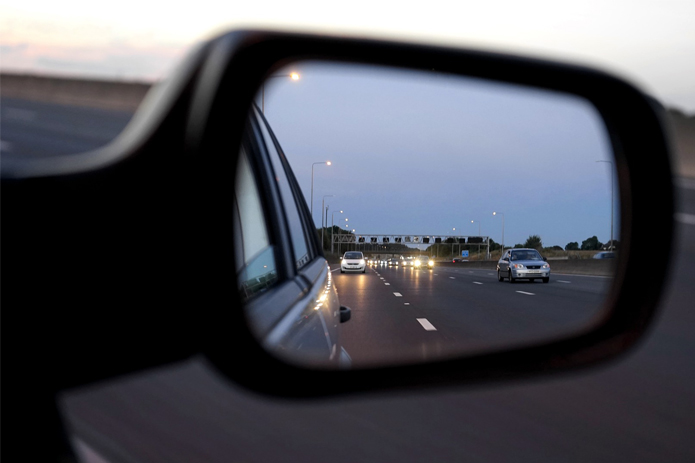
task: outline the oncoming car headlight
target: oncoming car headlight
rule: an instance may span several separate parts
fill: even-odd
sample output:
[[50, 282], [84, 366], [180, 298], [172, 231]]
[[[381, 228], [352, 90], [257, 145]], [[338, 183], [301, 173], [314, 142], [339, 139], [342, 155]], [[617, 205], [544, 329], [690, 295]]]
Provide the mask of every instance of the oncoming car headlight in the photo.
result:
[[360, 260], [360, 265], [364, 265], [365, 264], [365, 260], [363, 259]]

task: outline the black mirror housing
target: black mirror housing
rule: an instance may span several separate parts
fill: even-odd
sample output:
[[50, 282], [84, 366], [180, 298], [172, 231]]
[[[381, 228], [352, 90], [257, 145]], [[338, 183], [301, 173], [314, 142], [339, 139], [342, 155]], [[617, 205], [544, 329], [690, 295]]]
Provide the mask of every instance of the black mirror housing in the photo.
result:
[[[426, 385], [449, 386], [562, 371], [595, 364], [624, 352], [642, 336], [654, 314], [669, 260], [668, 251], [655, 257], [654, 273], [644, 274], [636, 268], [637, 244], [657, 232], [655, 224], [669, 224], [666, 231], [658, 227], [670, 250], [673, 228], [673, 187], [671, 183], [671, 161], [660, 106], [629, 83], [597, 70], [527, 58], [475, 51], [371, 40], [255, 31], [238, 31], [218, 38], [212, 46], [211, 57], [202, 69], [187, 129], [191, 148], [199, 153], [208, 153], [224, 139], [228, 145], [239, 138], [235, 132], [230, 141], [229, 120], [233, 122], [236, 131], [262, 81], [278, 67], [294, 61], [312, 59], [374, 64], [440, 72], [563, 92], [584, 98], [596, 108], [606, 124], [615, 156], [623, 221], [620, 239], [623, 246], [614, 283], [606, 303], [608, 315], [592, 330], [570, 338], [523, 348], [424, 364], [355, 371], [318, 371], [284, 364], [257, 349], [254, 362], [266, 368], [287, 372], [287, 381], [277, 388], [241, 371], [235, 358], [228, 358], [229, 346], [210, 346], [206, 352], [214, 364], [231, 378], [255, 390], [286, 396], [309, 396], [372, 390], [420, 388]], [[654, 200], [653, 194], [659, 194], [659, 204], [665, 205], [658, 213], [639, 206]], [[647, 288], [647, 294], [636, 295], [629, 287]], [[221, 320], [213, 326], [230, 326]], [[221, 333], [211, 339], [225, 338]], [[654, 188], [639, 188], [648, 184]]]
[[[595, 69], [529, 58], [471, 50], [352, 38], [247, 30], [221, 35], [198, 48], [173, 79], [165, 83], [136, 118], [144, 121], [108, 147], [86, 156], [32, 163], [26, 166], [3, 166], [3, 239], [12, 246], [3, 248], [3, 298], [5, 326], [37, 327], [26, 307], [70, 306], [69, 315], [52, 317], [36, 336], [44, 341], [46, 348], [35, 347], [34, 357], [42, 360], [34, 374], [52, 378], [44, 397], [60, 390], [203, 354], [223, 376], [254, 391], [282, 397], [311, 397], [370, 391], [446, 387], [514, 379], [587, 367], [619, 356], [639, 341], [652, 321], [668, 270], [673, 236], [674, 199], [670, 153], [660, 104], [623, 80]], [[520, 348], [421, 364], [349, 371], [313, 370], [282, 362], [265, 351], [250, 330], [243, 310], [241, 298], [228, 287], [233, 279], [224, 263], [209, 260], [234, 231], [229, 218], [220, 213], [234, 193], [237, 158], [247, 117], [262, 83], [274, 70], [295, 60], [329, 60], [428, 70], [566, 93], [583, 98], [594, 106], [605, 122], [615, 156], [622, 221], [616, 272], [602, 318], [589, 330], [566, 338]], [[84, 330], [71, 321], [94, 313], [95, 302], [112, 295], [107, 307], [121, 316], [86, 340]], [[184, 318], [156, 310], [144, 313], [123, 303], [139, 298], [142, 292], [160, 307], [184, 306], [197, 308]], [[119, 268], [144, 256], [162, 270], [155, 283], [146, 281], [152, 272], [134, 269], [126, 282]], [[651, 257], [649, 273], [638, 267], [639, 245], [660, 235], [661, 252]], [[60, 223], [62, 228], [50, 240], [41, 242], [42, 232]], [[171, 256], [171, 245], [159, 244], [162, 236], [182, 249], [180, 255]], [[201, 271], [185, 278], [175, 272], [184, 266]], [[71, 272], [59, 271], [58, 263], [71, 262]], [[267, 381], [261, 370], [283, 381]], [[91, 356], [98, 354], [102, 361], [93, 366]], [[131, 223], [137, 223], [140, 234], [132, 234]], [[83, 288], [72, 289], [71, 281], [80, 281]], [[97, 228], [101, 234], [76, 233]], [[643, 207], [657, 200], [660, 208]], [[34, 289], [47, 283], [42, 295]], [[177, 288], [162, 295], [161, 288]], [[90, 345], [91, 355], [82, 350]]]

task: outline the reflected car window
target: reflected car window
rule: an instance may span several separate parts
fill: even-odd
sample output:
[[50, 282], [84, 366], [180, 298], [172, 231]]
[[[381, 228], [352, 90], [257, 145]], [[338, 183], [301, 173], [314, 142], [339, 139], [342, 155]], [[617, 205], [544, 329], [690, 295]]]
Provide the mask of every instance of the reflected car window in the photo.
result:
[[511, 259], [514, 260], [542, 260], [542, 259], [539, 253], [535, 251], [513, 251], [511, 254]]
[[260, 124], [264, 139], [273, 167], [275, 179], [279, 188], [291, 237], [297, 270], [301, 268], [311, 261], [312, 257], [306, 239], [307, 232], [305, 230], [297, 204], [296, 196], [286, 172], [285, 164], [281, 158], [284, 157], [277, 147], [265, 124], [262, 121]]
[[242, 300], [247, 300], [256, 294], [264, 291], [275, 284], [278, 278], [273, 249], [270, 243], [260, 199], [258, 188], [247, 158], [246, 152], [242, 149], [239, 158], [234, 206], [234, 212], [236, 216], [234, 222], [235, 231], [234, 236], [235, 253], [237, 257], [236, 268], [238, 276], [238, 285]]

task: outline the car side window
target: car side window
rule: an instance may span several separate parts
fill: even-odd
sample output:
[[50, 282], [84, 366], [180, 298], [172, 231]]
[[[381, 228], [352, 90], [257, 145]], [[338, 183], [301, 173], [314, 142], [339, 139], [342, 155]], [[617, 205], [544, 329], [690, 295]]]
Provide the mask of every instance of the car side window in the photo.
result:
[[287, 174], [286, 162], [283, 161], [284, 156], [278, 149], [265, 123], [261, 119], [260, 125], [263, 136], [273, 168], [275, 180], [278, 186], [282, 200], [289, 229], [297, 269], [302, 268], [313, 259], [311, 249], [307, 241], [307, 234], [297, 202], [297, 197], [291, 181]]
[[236, 260], [236, 269], [238, 277], [238, 287], [243, 302], [273, 286], [278, 280], [278, 276], [273, 247], [270, 242], [269, 235], [263, 212], [258, 186], [244, 149], [242, 149], [239, 156], [233, 212], [234, 216], [234, 241]]

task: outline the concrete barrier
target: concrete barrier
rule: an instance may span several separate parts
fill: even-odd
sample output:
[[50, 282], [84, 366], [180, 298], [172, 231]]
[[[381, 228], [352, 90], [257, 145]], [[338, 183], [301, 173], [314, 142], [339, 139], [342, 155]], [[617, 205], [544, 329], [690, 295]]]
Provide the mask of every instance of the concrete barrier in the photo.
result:
[[152, 83], [138, 82], [125, 82], [90, 79], [69, 78], [7, 73], [1, 73], [0, 78], [0, 97], [24, 99], [34, 101], [119, 110], [134, 112], [140, 104], [151, 87]]

